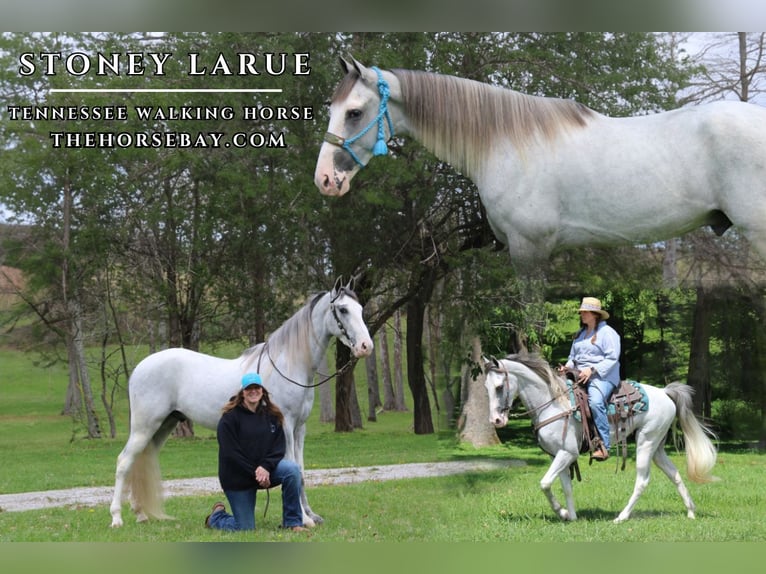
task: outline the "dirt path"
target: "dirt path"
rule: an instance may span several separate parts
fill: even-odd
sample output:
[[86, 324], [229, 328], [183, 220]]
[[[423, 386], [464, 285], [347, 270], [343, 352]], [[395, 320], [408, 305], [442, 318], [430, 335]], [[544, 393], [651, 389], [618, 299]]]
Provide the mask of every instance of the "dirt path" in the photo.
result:
[[[306, 486], [335, 485], [348, 484], [366, 481], [378, 481], [441, 476], [471, 472], [492, 470], [525, 465], [522, 461], [477, 460], [473, 461], [427, 463], [415, 463], [398, 465], [329, 469], [308, 470], [303, 473]], [[0, 512], [14, 512], [66, 506], [89, 506], [108, 505], [111, 501], [114, 487], [88, 487], [81, 488], [0, 495]], [[163, 482], [166, 497], [204, 495], [222, 493], [217, 477], [169, 480]]]

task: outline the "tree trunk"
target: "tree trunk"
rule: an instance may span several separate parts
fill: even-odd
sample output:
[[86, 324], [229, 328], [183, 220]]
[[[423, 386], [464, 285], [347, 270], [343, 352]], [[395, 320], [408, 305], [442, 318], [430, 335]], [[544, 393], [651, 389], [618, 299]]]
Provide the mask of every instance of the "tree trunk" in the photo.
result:
[[[407, 345], [407, 369], [408, 383], [413, 399], [414, 423], [414, 434], [430, 434], [434, 432], [430, 405], [425, 377], [422, 337], [426, 302], [421, 292], [408, 302], [406, 323], [407, 327], [406, 341]], [[421, 289], [428, 290], [427, 286]]]
[[102, 438], [99, 419], [96, 412], [91, 383], [87, 362], [83, 337], [82, 311], [78, 300], [73, 297], [68, 301], [69, 328], [72, 335], [71, 339], [72, 349], [70, 355], [73, 359], [84, 403], [87, 426], [88, 438]]
[[372, 354], [365, 360], [367, 378], [368, 394], [368, 415], [367, 420], [373, 422], [377, 421], [376, 413], [377, 407], [381, 406], [377, 368], [377, 355], [376, 350], [373, 346]]
[[389, 411], [396, 410], [396, 406], [395, 394], [393, 385], [391, 368], [388, 349], [388, 339], [387, 328], [384, 323], [379, 329], [378, 336], [380, 352], [381, 370], [383, 385], [383, 409]]
[[[353, 408], [355, 403], [352, 394], [354, 391], [354, 384], [353, 369], [347, 369], [339, 374], [336, 380], [336, 405], [335, 428], [335, 432], [350, 432], [355, 429]], [[347, 364], [350, 358], [350, 349], [338, 341], [336, 344], [336, 369], [340, 369]]]
[[698, 286], [696, 290], [697, 296], [694, 311], [687, 383], [695, 389], [694, 400], [694, 409], [696, 413], [709, 418], [711, 409], [710, 358], [709, 350], [711, 317], [712, 313], [712, 302], [710, 294], [702, 286]]
[[437, 391], [437, 372], [438, 350], [438, 343], [440, 336], [439, 313], [433, 305], [429, 305], [426, 310], [425, 329], [425, 335], [427, 342], [429, 374], [428, 381], [433, 395], [434, 407], [438, 416], [440, 412], [440, 408], [439, 399]]
[[402, 346], [401, 313], [398, 309], [394, 314], [394, 387], [395, 410], [400, 411], [407, 411], [404, 396], [403, 369]]
[[[489, 402], [484, 383], [485, 376], [482, 371], [475, 379], [472, 374], [472, 367], [468, 365], [463, 367], [463, 385], [467, 390], [459, 425], [459, 435], [460, 441], [469, 443], [476, 448], [498, 444], [500, 442], [495, 429], [489, 419]], [[482, 361], [481, 341], [476, 335], [472, 340], [471, 347], [471, 359], [473, 363], [480, 365]]]

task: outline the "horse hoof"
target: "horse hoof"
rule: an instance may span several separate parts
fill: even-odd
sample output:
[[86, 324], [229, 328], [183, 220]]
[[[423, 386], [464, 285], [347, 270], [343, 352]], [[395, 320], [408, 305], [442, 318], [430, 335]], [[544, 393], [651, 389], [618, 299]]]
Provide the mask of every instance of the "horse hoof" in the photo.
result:
[[613, 523], [615, 524], [619, 524], [624, 522], [628, 520], [629, 517], [622, 517], [621, 515], [614, 519]]
[[110, 526], [112, 528], [119, 528], [123, 526], [123, 522], [121, 518], [115, 517], [115, 519], [114, 517]]
[[690, 510], [690, 511], [687, 512], [687, 516], [688, 518], [693, 520], [697, 518], [696, 517], [695, 512]]

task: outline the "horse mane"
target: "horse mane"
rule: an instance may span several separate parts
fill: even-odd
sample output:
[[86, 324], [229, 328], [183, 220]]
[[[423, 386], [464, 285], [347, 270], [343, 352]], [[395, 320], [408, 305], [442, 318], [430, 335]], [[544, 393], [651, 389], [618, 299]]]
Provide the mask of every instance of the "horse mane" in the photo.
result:
[[[500, 138], [509, 138], [522, 157], [526, 148], [539, 141], [552, 142], [565, 131], [584, 127], [595, 112], [582, 104], [568, 100], [527, 95], [512, 90], [462, 78], [419, 71], [396, 69], [392, 71], [401, 84], [403, 104], [414, 136], [434, 154], [469, 174], [476, 174], [481, 162]], [[354, 79], [350, 73], [337, 88], [335, 97], [346, 97]]]
[[558, 398], [563, 407], [567, 408], [569, 406], [568, 389], [565, 381], [554, 372], [547, 361], [537, 354], [533, 353], [523, 353], [507, 355], [506, 360], [524, 365], [540, 378], [551, 388], [552, 394]]
[[259, 343], [243, 351], [241, 357], [246, 360], [243, 366], [246, 370], [250, 366], [266, 343], [272, 348], [281, 350], [287, 348], [293, 352], [298, 349], [303, 349], [305, 354], [300, 360], [307, 362], [311, 362], [311, 345], [306, 343], [311, 335], [311, 314], [317, 303], [326, 293], [317, 293], [299, 310], [268, 336], [266, 342]]
[[[246, 359], [242, 368], [247, 369], [260, 353], [266, 343], [272, 348], [280, 350], [286, 348], [292, 350], [303, 348], [305, 355], [299, 359], [308, 363], [312, 360], [310, 338], [312, 334], [311, 314], [318, 301], [329, 292], [322, 292], [316, 294], [307, 302], [298, 311], [267, 337], [266, 341], [255, 345], [242, 352], [241, 358]], [[337, 296], [345, 295], [359, 302], [358, 297], [354, 291], [344, 286], [338, 289]]]

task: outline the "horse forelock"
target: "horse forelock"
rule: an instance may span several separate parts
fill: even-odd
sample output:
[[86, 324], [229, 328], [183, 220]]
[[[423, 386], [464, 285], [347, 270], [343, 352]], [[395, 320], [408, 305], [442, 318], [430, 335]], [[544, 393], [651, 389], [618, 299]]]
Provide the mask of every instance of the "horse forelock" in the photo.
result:
[[336, 293], [335, 299], [339, 298], [339, 297], [344, 295], [349, 297], [358, 303], [361, 303], [356, 293], [349, 288], [344, 286], [341, 286]]
[[511, 90], [467, 79], [418, 71], [396, 69], [392, 71], [400, 82], [404, 107], [414, 136], [439, 157], [451, 163], [457, 168], [475, 174], [488, 151], [502, 138], [509, 139], [523, 158], [525, 148], [542, 140], [549, 143], [568, 130], [584, 127], [594, 112], [582, 104], [568, 100], [530, 96]]
[[358, 71], [350, 69], [337, 86], [331, 99], [331, 103], [335, 103], [346, 99], [350, 93], [359, 78], [361, 77]]

